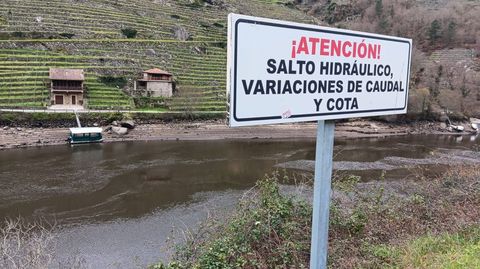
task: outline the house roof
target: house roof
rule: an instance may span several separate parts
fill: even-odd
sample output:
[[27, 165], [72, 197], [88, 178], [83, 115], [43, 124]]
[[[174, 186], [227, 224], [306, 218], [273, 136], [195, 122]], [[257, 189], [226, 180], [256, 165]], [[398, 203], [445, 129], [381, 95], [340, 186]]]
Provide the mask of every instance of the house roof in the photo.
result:
[[144, 71], [144, 73], [153, 74], [167, 75], [171, 76], [172, 74], [168, 72], [157, 68], [152, 68], [154, 69], [151, 69]]
[[84, 73], [83, 69], [64, 69], [50, 68], [49, 77], [52, 80], [66, 80], [79, 81], [83, 81], [85, 80]]

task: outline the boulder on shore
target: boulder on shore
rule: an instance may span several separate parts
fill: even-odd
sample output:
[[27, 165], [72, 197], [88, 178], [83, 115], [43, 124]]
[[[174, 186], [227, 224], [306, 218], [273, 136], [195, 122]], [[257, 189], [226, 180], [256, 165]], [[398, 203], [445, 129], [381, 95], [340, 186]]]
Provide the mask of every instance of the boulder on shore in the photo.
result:
[[134, 129], [135, 128], [135, 124], [133, 120], [124, 120], [120, 122], [120, 126], [123, 127], [130, 129]]
[[126, 135], [128, 133], [128, 129], [124, 127], [119, 127], [113, 126], [115, 127], [111, 127], [113, 128], [111, 129], [113, 133], [120, 135]]

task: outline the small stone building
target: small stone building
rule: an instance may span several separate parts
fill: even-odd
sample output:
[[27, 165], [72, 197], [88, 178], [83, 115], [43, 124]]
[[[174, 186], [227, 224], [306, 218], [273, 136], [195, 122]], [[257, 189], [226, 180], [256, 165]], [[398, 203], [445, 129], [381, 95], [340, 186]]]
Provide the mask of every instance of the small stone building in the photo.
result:
[[83, 106], [84, 102], [84, 79], [85, 81], [84, 72], [82, 69], [63, 69], [51, 68], [49, 73], [50, 85], [50, 93], [51, 105]]
[[173, 83], [172, 74], [157, 68], [147, 70], [143, 72], [143, 77], [135, 82], [134, 89], [135, 93], [141, 92], [145, 92], [147, 96], [156, 97], [171, 97], [173, 93]]

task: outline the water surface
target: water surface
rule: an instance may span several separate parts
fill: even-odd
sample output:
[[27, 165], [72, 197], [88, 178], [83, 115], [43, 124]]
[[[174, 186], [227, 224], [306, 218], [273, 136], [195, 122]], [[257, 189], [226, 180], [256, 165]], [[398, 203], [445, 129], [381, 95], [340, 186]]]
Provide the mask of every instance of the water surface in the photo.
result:
[[[244, 190], [252, 187], [257, 179], [274, 170], [286, 167], [292, 171], [307, 170], [313, 163], [316, 143], [312, 140], [246, 140], [127, 142], [77, 146], [54, 146], [0, 151], [0, 218], [21, 216], [27, 219], [44, 218], [58, 225], [58, 262], [65, 264], [71, 263], [72, 256], [81, 259], [82, 264], [92, 268], [129, 268], [146, 265], [168, 256], [165, 241], [177, 231], [195, 227], [208, 214], [231, 210]], [[478, 137], [432, 136], [404, 136], [371, 139], [336, 140], [334, 149], [335, 167], [343, 171], [360, 175], [364, 181], [379, 179], [382, 170], [387, 170], [387, 179], [392, 180], [401, 180], [409, 175], [415, 165], [444, 167], [451, 163], [480, 161]]]

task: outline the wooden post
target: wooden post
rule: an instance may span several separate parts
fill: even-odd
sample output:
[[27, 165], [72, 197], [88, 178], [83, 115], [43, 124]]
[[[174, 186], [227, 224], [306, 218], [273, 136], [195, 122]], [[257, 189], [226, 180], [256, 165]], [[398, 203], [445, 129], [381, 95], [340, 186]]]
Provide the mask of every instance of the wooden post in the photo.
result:
[[313, 204], [312, 227], [311, 251], [310, 262], [310, 269], [327, 269], [328, 234], [330, 198], [331, 188], [331, 179], [333, 164], [333, 155], [334, 133], [335, 122], [331, 120], [329, 121], [318, 121], [316, 147], [314, 189], [314, 199]]

